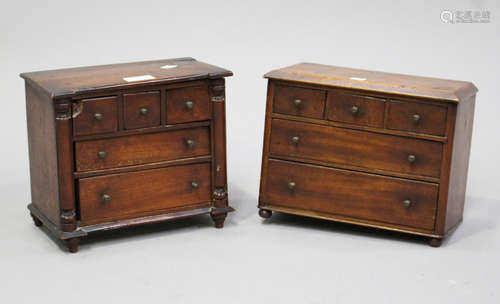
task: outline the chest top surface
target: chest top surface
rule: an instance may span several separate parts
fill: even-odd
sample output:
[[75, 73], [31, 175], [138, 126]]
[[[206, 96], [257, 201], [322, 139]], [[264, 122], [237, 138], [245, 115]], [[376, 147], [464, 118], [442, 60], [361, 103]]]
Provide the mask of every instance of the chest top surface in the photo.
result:
[[448, 102], [457, 103], [476, 93], [478, 89], [470, 82], [449, 80], [443, 79], [397, 74], [364, 70], [333, 66], [310, 63], [301, 63], [284, 68], [275, 70], [264, 75], [265, 78], [321, 85], [386, 93], [438, 100]]
[[83, 67], [24, 73], [19, 75], [29, 83], [39, 88], [48, 94], [51, 98], [70, 97], [76, 95], [98, 90], [129, 87], [141, 84], [161, 84], [170, 82], [194, 80], [225, 77], [234, 75], [231, 71], [198, 61], [192, 58], [183, 58], [169, 59], [128, 63]]

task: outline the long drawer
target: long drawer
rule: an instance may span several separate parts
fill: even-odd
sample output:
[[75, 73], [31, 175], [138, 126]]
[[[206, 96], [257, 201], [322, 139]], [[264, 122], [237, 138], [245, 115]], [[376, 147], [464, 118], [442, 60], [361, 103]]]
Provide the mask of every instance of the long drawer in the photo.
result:
[[429, 230], [434, 228], [436, 210], [438, 195], [438, 184], [408, 180], [358, 172], [270, 159], [268, 163], [265, 185], [261, 200], [267, 204], [314, 211], [388, 223]]
[[86, 225], [111, 220], [121, 219], [129, 217], [135, 217], [141, 214], [157, 210], [164, 210], [197, 204], [210, 201], [211, 184], [210, 171], [210, 163], [178, 166], [134, 172], [79, 179], [79, 195], [81, 224]]
[[185, 129], [158, 133], [135, 135], [106, 139], [77, 142], [75, 145], [76, 167], [77, 171], [85, 171], [127, 166], [184, 158], [206, 155], [210, 155], [210, 147], [209, 130], [206, 126], [201, 128]]
[[273, 119], [271, 128], [270, 153], [276, 156], [288, 156], [334, 163], [352, 165], [367, 168], [378, 169], [410, 174], [434, 177], [439, 177], [440, 173], [442, 153], [442, 143], [430, 141], [349, 129], [318, 125], [279, 119]]

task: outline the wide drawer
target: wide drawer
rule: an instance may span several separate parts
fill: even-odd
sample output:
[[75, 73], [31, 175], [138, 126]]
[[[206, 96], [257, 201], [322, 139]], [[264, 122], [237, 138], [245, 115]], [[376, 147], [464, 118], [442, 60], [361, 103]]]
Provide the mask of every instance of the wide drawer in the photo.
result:
[[438, 194], [438, 185], [433, 183], [421, 182], [357, 172], [269, 159], [265, 186], [262, 201], [267, 204], [327, 213], [344, 216], [429, 230], [434, 230], [435, 218]]
[[177, 130], [158, 133], [135, 135], [106, 139], [79, 142], [75, 143], [76, 171], [82, 171], [94, 170], [135, 165], [184, 158], [206, 155], [210, 155], [210, 145], [209, 128], [205, 127]]
[[270, 153], [276, 156], [287, 156], [355, 166], [397, 172], [401, 173], [434, 177], [439, 177], [440, 173], [442, 153], [442, 143], [364, 131], [347, 129], [279, 119], [273, 119], [271, 128]]
[[209, 203], [211, 199], [210, 163], [178, 166], [128, 173], [117, 174], [79, 179], [79, 195], [81, 224], [85, 225], [114, 220], [139, 216], [146, 213], [150, 215], [153, 211], [164, 212], [169, 209], [200, 204], [205, 202]]
[[321, 119], [323, 118], [326, 95], [326, 91], [322, 90], [285, 86], [279, 85], [275, 87], [274, 100], [274, 112], [284, 114], [300, 116]]

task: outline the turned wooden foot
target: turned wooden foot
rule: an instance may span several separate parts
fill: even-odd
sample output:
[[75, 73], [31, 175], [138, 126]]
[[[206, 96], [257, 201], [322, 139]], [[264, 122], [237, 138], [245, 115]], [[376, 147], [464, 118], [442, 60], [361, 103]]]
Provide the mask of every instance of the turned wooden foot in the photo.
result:
[[432, 247], [440, 247], [442, 243], [442, 239], [434, 238], [430, 238], [428, 242], [428, 244]]
[[259, 210], [259, 214], [262, 218], [266, 218], [266, 219], [271, 217], [272, 216], [272, 212], [271, 210], [261, 209]]
[[31, 213], [30, 214], [34, 222], [35, 226], [40, 227], [43, 225], [43, 222], [41, 221], [35, 216]]
[[72, 238], [70, 239], [64, 240], [64, 242], [70, 253], [75, 253], [78, 251], [78, 247], [80, 239], [78, 238]]
[[224, 226], [224, 222], [227, 215], [227, 213], [220, 213], [218, 214], [211, 214], [212, 220], [214, 221], [216, 229], [217, 228], [223, 228]]

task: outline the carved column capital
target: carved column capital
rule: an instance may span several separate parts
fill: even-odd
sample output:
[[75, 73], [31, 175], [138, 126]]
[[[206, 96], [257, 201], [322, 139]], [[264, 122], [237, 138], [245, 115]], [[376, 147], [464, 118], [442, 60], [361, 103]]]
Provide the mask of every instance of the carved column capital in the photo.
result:
[[71, 101], [65, 101], [63, 102], [59, 102], [54, 104], [55, 116], [56, 120], [67, 120], [71, 119], [72, 115], [72, 108]]

